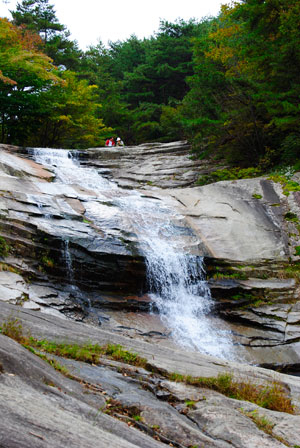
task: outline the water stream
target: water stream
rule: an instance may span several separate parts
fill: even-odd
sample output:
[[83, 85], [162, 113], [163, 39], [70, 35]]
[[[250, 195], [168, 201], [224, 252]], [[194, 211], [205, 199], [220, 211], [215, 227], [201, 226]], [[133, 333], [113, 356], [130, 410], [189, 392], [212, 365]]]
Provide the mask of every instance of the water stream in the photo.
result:
[[[220, 328], [220, 321], [210, 317], [213, 301], [205, 277], [205, 271], [202, 257], [197, 254], [197, 239], [184, 224], [183, 217], [165, 205], [160, 201], [144, 196], [138, 192], [119, 189], [116, 184], [105, 179], [94, 169], [80, 166], [79, 162], [70, 151], [63, 150], [41, 149], [34, 149], [34, 157], [36, 161], [52, 169], [56, 176], [55, 181], [64, 184], [76, 184], [83, 188], [92, 190], [93, 194], [102, 199], [109, 191], [109, 199], [128, 220], [128, 229], [137, 235], [139, 248], [146, 261], [149, 290], [154, 306], [158, 311], [165, 326], [170, 329], [172, 336], [177, 343], [189, 349], [231, 360], [235, 358], [234, 350], [230, 332], [224, 327]], [[97, 208], [97, 199], [92, 205], [87, 207], [89, 219], [100, 222], [103, 217], [103, 208]], [[73, 282], [72, 263], [68, 247], [65, 243], [65, 257], [70, 278]], [[193, 255], [185, 250], [186, 246], [194, 248]]]

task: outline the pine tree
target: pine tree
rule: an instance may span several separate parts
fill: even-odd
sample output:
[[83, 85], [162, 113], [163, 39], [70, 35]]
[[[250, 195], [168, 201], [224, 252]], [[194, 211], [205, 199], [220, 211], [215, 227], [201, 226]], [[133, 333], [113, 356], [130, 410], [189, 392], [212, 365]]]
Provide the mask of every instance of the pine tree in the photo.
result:
[[22, 0], [21, 4], [17, 2], [16, 11], [10, 11], [12, 15], [14, 24], [18, 26], [24, 26], [28, 29], [39, 34], [44, 44], [43, 50], [47, 55], [53, 59], [54, 63], [58, 66], [63, 65], [66, 69], [78, 70], [82, 53], [79, 49], [77, 42], [69, 40], [70, 33], [65, 26], [59, 23], [53, 5], [49, 4], [49, 0]]

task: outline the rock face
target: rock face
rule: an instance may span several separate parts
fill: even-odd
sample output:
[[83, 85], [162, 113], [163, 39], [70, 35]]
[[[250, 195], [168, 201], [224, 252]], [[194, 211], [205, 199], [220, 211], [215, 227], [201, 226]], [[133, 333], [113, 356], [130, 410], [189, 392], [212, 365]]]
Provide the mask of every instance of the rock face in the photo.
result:
[[[299, 243], [299, 228], [300, 210], [298, 197], [299, 192], [284, 193], [281, 185], [265, 178], [249, 179], [221, 182], [200, 187], [195, 187], [196, 175], [208, 173], [211, 168], [207, 163], [200, 161], [194, 164], [184, 151], [184, 147], [177, 143], [172, 143], [174, 155], [170, 158], [170, 145], [146, 145], [139, 148], [129, 148], [125, 151], [96, 149], [89, 151], [89, 160], [85, 162], [104, 170], [105, 175], [114, 178], [117, 183], [128, 188], [142, 188], [147, 190], [147, 194], [160, 200], [179, 212], [193, 232], [199, 237], [201, 244], [198, 249], [205, 257], [211, 290], [216, 301], [216, 311], [224, 318], [230, 321], [237, 343], [243, 345], [247, 351], [243, 355], [248, 359], [249, 353], [254, 354], [256, 362], [270, 366], [299, 368], [300, 345], [299, 340], [300, 330], [299, 299], [300, 295], [299, 280], [299, 257], [297, 250]], [[184, 169], [189, 164], [193, 165], [194, 176], [189, 177], [192, 187], [186, 188]], [[169, 170], [169, 178], [164, 170], [166, 166]]]
[[[25, 448], [69, 446], [84, 448], [109, 446], [129, 448], [137, 447], [144, 448], [168, 446], [186, 447], [201, 446], [216, 448], [282, 447], [300, 445], [300, 416], [266, 409], [249, 402], [228, 398], [215, 391], [166, 380], [167, 375], [175, 370], [181, 374], [204, 377], [214, 377], [219, 374], [232, 372], [239, 381], [266, 386], [279, 381], [292, 399], [295, 407], [300, 405], [300, 379], [259, 368], [230, 363], [196, 353], [161, 347], [106, 331], [84, 324], [65, 320], [2, 303], [1, 308], [2, 319], [15, 317], [21, 322], [25, 334], [28, 330], [33, 337], [66, 343], [97, 343], [101, 345], [108, 343], [118, 344], [148, 359], [148, 370], [101, 357], [99, 365], [85, 363], [70, 359], [55, 357], [60, 364], [68, 369], [68, 378], [52, 368], [49, 364], [7, 337], [0, 334], [0, 386], [1, 398], [0, 445], [8, 448], [21, 446]], [[258, 428], [262, 421], [269, 425], [269, 435]]]
[[88, 159], [88, 163], [98, 168], [102, 174], [112, 177], [120, 187], [131, 189], [136, 189], [153, 187], [166, 188], [175, 188], [193, 185], [198, 178], [200, 168], [205, 173], [209, 172], [211, 168], [208, 163], [197, 160], [193, 160], [189, 152], [190, 146], [184, 141], [165, 144], [160, 143], [144, 144], [135, 147], [113, 148], [98, 148], [88, 150], [79, 154], [81, 159]]
[[[129, 206], [129, 200], [141, 197], [153, 204], [150, 219], [158, 219], [160, 204], [172, 211], [171, 218], [177, 231], [178, 249], [204, 256], [216, 315], [229, 322], [233, 337], [245, 360], [272, 367], [299, 369], [300, 342], [299, 291], [299, 256], [296, 249], [299, 244], [299, 203], [298, 192], [292, 192], [287, 197], [283, 192], [281, 185], [264, 178], [216, 183], [202, 187], [194, 186], [199, 172], [206, 173], [212, 168], [206, 161], [192, 161], [186, 142], [176, 142], [171, 144], [153, 144], [117, 149], [96, 148], [75, 153], [87, 172], [85, 183], [75, 177], [59, 183], [52, 182], [54, 174], [32, 160], [25, 149], [2, 145], [0, 157], [0, 231], [7, 247], [0, 240], [3, 259], [1, 265], [1, 300], [27, 308], [94, 323], [144, 340], [150, 337], [165, 344], [173, 345], [168, 339], [169, 330], [154, 316], [146, 316], [152, 305], [147, 293], [145, 260], [131, 215], [134, 211]], [[95, 169], [115, 184], [93, 184]], [[139, 188], [143, 195], [135, 196], [134, 188]], [[143, 219], [142, 213], [137, 219]]]
[[[275, 368], [300, 370], [299, 247], [299, 192], [285, 196], [281, 186], [265, 178], [217, 183], [202, 187], [194, 186], [199, 172], [210, 172], [209, 162], [191, 160], [185, 141], [169, 144], [154, 144], [122, 149], [93, 149], [77, 153], [86, 174], [83, 180], [72, 176], [59, 183], [53, 182], [54, 172], [33, 161], [25, 149], [1, 145], [0, 160], [0, 323], [18, 319], [24, 331], [36, 338], [63, 343], [119, 344], [147, 359], [147, 368], [135, 367], [103, 357], [98, 365], [58, 357], [54, 358], [70, 372], [65, 377], [39, 357], [0, 333], [0, 448], [28, 448], [70, 446], [85, 448], [99, 447], [154, 448], [163, 446], [229, 448], [300, 446], [300, 378], [250, 366], [248, 362]], [[211, 318], [217, 329], [226, 319], [242, 363], [234, 363], [203, 355], [190, 349], [181, 349], [171, 340], [168, 327], [153, 312], [153, 303], [147, 293], [145, 257], [138, 229], [145, 229], [164, 215], [176, 230], [169, 243], [179, 251], [204, 257], [214, 302]], [[215, 391], [171, 381], [169, 373], [197, 377], [215, 377], [220, 374], [230, 374], [240, 381], [251, 382], [263, 387], [278, 381], [291, 399], [296, 411], [295, 415], [262, 408], [252, 403], [228, 398]], [[114, 183], [94, 182], [95, 169]], [[145, 213], [140, 198], [151, 205]]]
[[[296, 204], [297, 192], [285, 197], [280, 185], [263, 178], [221, 182], [201, 187], [166, 190], [154, 194], [180, 211], [196, 234], [200, 237], [206, 252], [208, 272], [213, 295], [218, 301], [217, 307], [221, 315], [232, 322], [235, 335], [238, 343], [242, 343], [250, 352], [255, 353], [255, 361], [263, 365], [283, 366], [294, 365], [295, 369], [299, 368], [300, 345], [299, 341], [300, 329], [299, 299], [300, 295], [299, 280], [299, 256], [296, 252], [296, 247], [299, 243], [299, 226], [300, 208]], [[291, 275], [290, 266], [294, 266], [296, 276]], [[294, 220], [288, 220], [289, 216], [294, 216]], [[288, 264], [292, 259], [293, 265]]]

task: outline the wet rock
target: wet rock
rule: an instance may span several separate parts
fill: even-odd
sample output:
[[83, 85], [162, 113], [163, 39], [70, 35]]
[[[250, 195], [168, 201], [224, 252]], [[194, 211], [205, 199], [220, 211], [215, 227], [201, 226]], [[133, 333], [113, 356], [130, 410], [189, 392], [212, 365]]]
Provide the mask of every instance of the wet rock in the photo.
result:
[[19, 155], [15, 154], [19, 152], [20, 148], [9, 145], [0, 144], [0, 168], [1, 172], [8, 176], [24, 177], [29, 175], [30, 176], [34, 176], [42, 180], [49, 181], [53, 179], [53, 175], [48, 171], [43, 168], [38, 164], [33, 161]]
[[[151, 208], [151, 219], [160, 219], [158, 211], [160, 204], [171, 207], [170, 221], [175, 229], [172, 243], [178, 250], [205, 256], [209, 277], [209, 282], [215, 302], [212, 311], [229, 321], [235, 342], [246, 360], [264, 362], [263, 350], [266, 349], [266, 364], [277, 365], [276, 347], [280, 345], [280, 358], [285, 365], [296, 365], [298, 356], [299, 324], [298, 314], [299, 286], [294, 279], [270, 278], [283, 276], [290, 259], [297, 261], [295, 249], [297, 229], [293, 229], [294, 223], [284, 219], [289, 209], [297, 216], [300, 207], [295, 194], [283, 195], [281, 186], [263, 178], [224, 182], [201, 187], [183, 188], [194, 184], [199, 172], [211, 169], [204, 162], [191, 160], [186, 142], [174, 142], [170, 144], [152, 144], [120, 149], [97, 148], [79, 152], [80, 159], [88, 171], [93, 166], [120, 185], [144, 189], [143, 199], [159, 205]], [[105, 184], [99, 189], [93, 184], [77, 185], [76, 181], [64, 184], [44, 181], [54, 175], [26, 157], [25, 149], [1, 145], [0, 198], [0, 235], [5, 238], [10, 247], [9, 257], [3, 261], [22, 277], [22, 286], [8, 288], [3, 282], [3, 298], [30, 308], [67, 316], [98, 325], [104, 309], [110, 313], [111, 321], [100, 323], [132, 337], [150, 338], [164, 343], [169, 334], [167, 328], [159, 329], [157, 335], [155, 324], [143, 331], [141, 321], [153, 307], [151, 300], [144, 298], [146, 269], [142, 253], [144, 246], [140, 244], [126, 206], [128, 198], [135, 199], [135, 193], [128, 190], [118, 190]], [[36, 285], [54, 290], [53, 285], [57, 285], [57, 292], [48, 295], [36, 289]], [[138, 325], [133, 325], [131, 312], [144, 313], [142, 318], [137, 318]], [[121, 326], [112, 315], [123, 313]]]

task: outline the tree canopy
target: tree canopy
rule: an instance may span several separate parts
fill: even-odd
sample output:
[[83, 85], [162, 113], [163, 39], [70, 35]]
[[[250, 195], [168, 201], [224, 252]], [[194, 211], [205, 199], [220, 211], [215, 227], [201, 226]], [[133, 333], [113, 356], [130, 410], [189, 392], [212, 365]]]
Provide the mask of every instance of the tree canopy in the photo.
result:
[[279, 163], [292, 163], [300, 158], [299, 104], [300, 40], [299, 22], [300, 0], [240, 0], [223, 6], [218, 17], [186, 21], [178, 20], [174, 23], [161, 21], [158, 31], [150, 38], [140, 39], [133, 35], [124, 41], [111, 42], [106, 48], [101, 42], [84, 52], [80, 50], [65, 26], [59, 23], [54, 8], [48, 0], [22, 0], [12, 12], [13, 20], [0, 19], [0, 65], [1, 139], [10, 143], [77, 147], [102, 144], [109, 134], [121, 135], [127, 144], [136, 144], [148, 141], [167, 141], [186, 138], [192, 143], [195, 156], [208, 155], [221, 158], [236, 166], [258, 166], [265, 170]]

